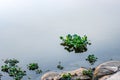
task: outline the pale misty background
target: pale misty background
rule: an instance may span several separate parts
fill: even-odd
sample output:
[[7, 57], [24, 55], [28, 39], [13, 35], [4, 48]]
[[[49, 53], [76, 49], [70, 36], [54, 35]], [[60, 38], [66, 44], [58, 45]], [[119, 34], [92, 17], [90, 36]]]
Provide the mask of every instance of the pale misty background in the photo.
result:
[[[65, 67], [66, 70], [75, 69], [74, 64], [78, 64], [80, 68], [80, 66], [88, 66], [87, 62], [83, 59], [89, 54], [95, 54], [99, 59], [97, 63], [95, 64], [97, 65], [102, 62], [112, 59], [116, 60], [120, 60], [120, 6], [120, 0], [0, 0], [0, 58], [2, 63], [2, 59], [13, 58], [20, 60], [20, 64], [24, 66], [23, 67], [27, 64], [31, 62], [38, 62], [42, 69], [45, 69], [56, 70], [56, 66], [59, 61], [61, 61]], [[60, 42], [59, 36], [64, 36], [68, 34], [72, 34], [76, 33], [82, 36], [86, 34], [87, 35], [89, 40], [91, 41], [92, 45], [88, 47], [88, 51], [82, 54], [78, 54], [70, 53], [66, 52], [63, 47], [59, 45], [61, 41]]]

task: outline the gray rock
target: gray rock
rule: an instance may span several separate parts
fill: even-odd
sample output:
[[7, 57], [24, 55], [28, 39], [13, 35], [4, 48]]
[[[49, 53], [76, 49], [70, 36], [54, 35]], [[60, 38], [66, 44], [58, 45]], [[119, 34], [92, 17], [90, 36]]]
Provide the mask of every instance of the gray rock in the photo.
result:
[[108, 75], [104, 76], [98, 79], [100, 80], [104, 80], [108, 79], [111, 75]]
[[[95, 80], [120, 80], [120, 61], [110, 61], [103, 63], [98, 66], [95, 70], [94, 72]], [[80, 79], [81, 80], [90, 80], [90, 77], [82, 74], [83, 70], [88, 70], [84, 68], [80, 68], [72, 71], [67, 71], [59, 73], [53, 72], [49, 72], [45, 74], [41, 77], [41, 80], [59, 80], [62, 76], [64, 74], [70, 73], [72, 76], [72, 80]]]
[[110, 75], [112, 76], [107, 79], [105, 80], [120, 80], [120, 71], [112, 75]]
[[94, 74], [95, 77], [102, 77], [103, 76], [112, 74], [118, 71], [119, 70], [120, 62], [120, 61], [109, 61], [101, 64], [95, 69]]
[[56, 77], [55, 75], [54, 80], [60, 80], [61, 76], [59, 75], [57, 76]]
[[54, 77], [58, 76], [59, 74], [55, 72], [47, 72], [49, 73], [45, 73], [41, 78], [41, 80], [54, 80]]
[[120, 80], [120, 71], [111, 75], [108, 75], [104, 76], [98, 80]]
[[[86, 75], [84, 75], [82, 74], [83, 70], [88, 70], [84, 68], [80, 68], [72, 71], [68, 71], [65, 73], [70, 73], [72, 76], [72, 80], [80, 79], [81, 80], [90, 80], [90, 77]], [[64, 74], [63, 72], [62, 74]]]
[[80, 79], [83, 80], [90, 80], [90, 77], [82, 74], [83, 70], [88, 70], [84, 68], [80, 68], [72, 71], [66, 71], [59, 73], [53, 72], [49, 72], [45, 74], [41, 77], [41, 80], [59, 80], [62, 76], [64, 74], [70, 73], [72, 76], [72, 80]]

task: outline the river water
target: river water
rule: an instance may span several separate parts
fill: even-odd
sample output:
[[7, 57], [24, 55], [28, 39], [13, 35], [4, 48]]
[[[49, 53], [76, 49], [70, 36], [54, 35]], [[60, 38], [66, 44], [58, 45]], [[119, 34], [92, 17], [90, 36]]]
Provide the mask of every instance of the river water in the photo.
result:
[[[99, 1], [93, 0], [88, 1], [84, 0], [31, 0], [0, 0], [0, 61], [0, 66], [3, 65], [3, 59], [8, 59], [15, 58], [19, 60], [20, 61], [19, 65], [24, 69], [26, 69], [26, 65], [32, 62], [37, 62], [42, 70], [44, 74], [47, 70], [57, 71], [61, 71], [56, 68], [56, 66], [60, 60], [62, 64], [65, 67], [64, 70], [71, 70], [76, 69], [82, 66], [86, 67], [90, 67], [89, 66], [88, 62], [85, 61], [85, 58], [90, 54], [95, 54], [96, 57], [98, 57], [98, 61], [96, 62], [94, 66], [96, 66], [101, 63], [112, 59], [113, 60], [120, 60], [120, 1], [118, 0], [97, 0]], [[60, 46], [61, 41], [59, 38], [60, 36], [64, 36], [68, 34], [76, 34], [74, 33], [81, 35], [79, 36], [87, 35], [89, 40], [91, 41], [92, 45], [88, 46], [88, 51], [80, 54], [76, 54], [73, 52], [70, 53], [65, 50], [63, 46]], [[39, 79], [41, 75], [37, 75], [33, 72], [28, 70], [28, 74], [32, 77], [33, 80], [39, 80]], [[5, 73], [2, 74], [4, 75], [1, 80], [13, 80]], [[26, 78], [22, 80], [27, 80]]]

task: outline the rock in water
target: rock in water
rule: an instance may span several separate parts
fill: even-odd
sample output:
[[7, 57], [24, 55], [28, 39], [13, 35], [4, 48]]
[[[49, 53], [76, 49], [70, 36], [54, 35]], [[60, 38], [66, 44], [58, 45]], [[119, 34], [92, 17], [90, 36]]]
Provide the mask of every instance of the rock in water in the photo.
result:
[[90, 77], [86, 75], [84, 75], [82, 74], [83, 70], [88, 70], [84, 68], [80, 68], [72, 71], [66, 71], [59, 73], [53, 72], [49, 72], [45, 74], [41, 77], [41, 80], [60, 80], [63, 74], [65, 74], [70, 73], [72, 76], [72, 80], [80, 79], [81, 80], [90, 80]]
[[54, 77], [58, 76], [59, 74], [55, 72], [49, 72], [45, 74], [41, 77], [41, 80], [54, 80]]
[[116, 73], [111, 76], [110, 78], [106, 79], [107, 80], [120, 80], [120, 71]]
[[94, 74], [95, 77], [101, 77], [107, 75], [112, 74], [118, 71], [119, 70], [120, 62], [120, 61], [109, 61], [101, 64], [95, 69]]
[[[120, 61], [110, 61], [103, 63], [98, 66], [95, 70], [94, 72], [95, 80], [120, 80]], [[67, 71], [59, 73], [53, 72], [49, 72], [45, 74], [41, 77], [41, 80], [60, 80], [62, 76], [61, 75], [68, 73], [70, 73], [72, 75], [71, 80], [78, 80], [76, 79], [81, 80], [90, 80], [90, 77], [86, 75], [84, 75], [82, 74], [83, 70], [88, 70], [84, 68], [80, 68], [72, 71]]]
[[105, 80], [109, 78], [110, 78], [111, 75], [108, 75], [104, 76], [98, 80]]

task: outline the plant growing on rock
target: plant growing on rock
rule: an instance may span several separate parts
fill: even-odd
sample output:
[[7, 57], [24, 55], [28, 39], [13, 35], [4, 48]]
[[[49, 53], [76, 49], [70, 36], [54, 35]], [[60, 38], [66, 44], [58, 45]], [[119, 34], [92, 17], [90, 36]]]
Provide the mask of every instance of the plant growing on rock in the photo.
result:
[[60, 80], [71, 80], [72, 76], [70, 73], [66, 73], [68, 74], [63, 74]]
[[92, 55], [88, 55], [87, 59], [86, 57], [86, 61], [88, 61], [91, 65], [95, 65], [94, 64], [97, 60], [99, 58], [95, 57], [95, 55], [93, 53]]
[[61, 62], [59, 62], [59, 64], [57, 66], [58, 69], [63, 70], [64, 68], [61, 64]]
[[23, 70], [16, 64], [20, 62], [19, 61], [15, 59], [8, 59], [4, 61], [5, 65], [1, 66], [1, 71], [8, 73], [11, 78], [12, 76], [14, 80], [20, 80], [26, 75], [26, 71]]
[[89, 76], [91, 79], [93, 75], [93, 71], [90, 69], [88, 70], [83, 70], [82, 74], [85, 75]]
[[88, 40], [86, 35], [85, 35], [82, 37], [76, 34], [73, 35], [69, 34], [65, 37], [67, 38], [65, 38], [61, 36], [60, 39], [64, 42], [61, 43], [62, 47], [63, 45], [65, 49], [70, 52], [75, 51], [75, 53], [80, 53], [88, 51], [87, 50], [87, 45], [90, 45], [91, 44]]

